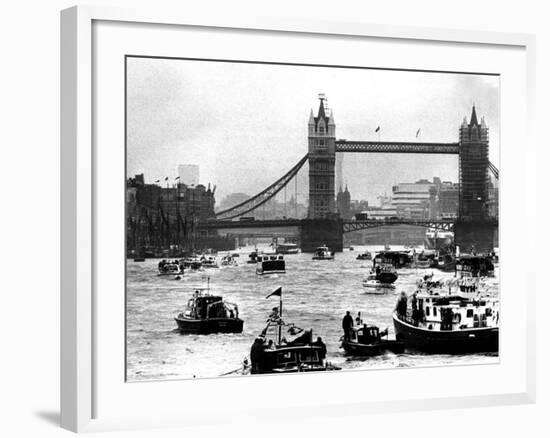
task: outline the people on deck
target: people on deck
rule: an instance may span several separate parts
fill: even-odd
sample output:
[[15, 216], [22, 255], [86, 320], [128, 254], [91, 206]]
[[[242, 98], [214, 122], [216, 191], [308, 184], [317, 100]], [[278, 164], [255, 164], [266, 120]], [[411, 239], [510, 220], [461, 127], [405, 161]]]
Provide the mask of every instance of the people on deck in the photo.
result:
[[264, 341], [261, 337], [257, 337], [254, 341], [251, 347], [250, 355], [251, 367], [251, 373], [253, 374], [257, 373], [260, 369], [261, 354], [262, 352]]
[[345, 341], [349, 341], [351, 336], [351, 332], [354, 324], [353, 319], [353, 318], [350, 313], [350, 311], [347, 311], [342, 321], [342, 327], [344, 331], [344, 339]]
[[321, 337], [317, 337], [317, 340], [312, 344], [321, 348], [319, 352], [319, 356], [321, 360], [324, 360], [326, 357], [327, 350], [325, 345]]
[[396, 305], [395, 310], [396, 312], [399, 317], [405, 317], [407, 313], [407, 296], [405, 291], [402, 291]]

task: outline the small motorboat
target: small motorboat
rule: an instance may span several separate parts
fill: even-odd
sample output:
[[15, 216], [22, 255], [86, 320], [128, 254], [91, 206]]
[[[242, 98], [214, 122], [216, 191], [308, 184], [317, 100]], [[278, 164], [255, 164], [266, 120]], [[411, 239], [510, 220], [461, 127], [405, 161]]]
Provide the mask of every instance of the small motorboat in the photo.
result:
[[158, 264], [158, 276], [175, 275], [183, 275], [184, 271], [184, 267], [176, 260], [171, 261], [165, 260], [161, 260]]
[[397, 280], [398, 276], [396, 269], [392, 263], [378, 261], [378, 265], [376, 262], [377, 259], [374, 260], [372, 271], [371, 269], [371, 274], [375, 274], [375, 278], [381, 282], [385, 284], [393, 284]]
[[429, 269], [432, 265], [433, 260], [428, 257], [422, 252], [417, 254], [413, 257], [414, 260], [412, 266], [413, 268], [422, 269]]
[[457, 258], [455, 268], [456, 275], [461, 275], [465, 272], [474, 277], [494, 277], [494, 266], [491, 256], [477, 255], [462, 255]]
[[286, 273], [286, 265], [283, 254], [263, 254], [257, 256], [256, 274], [260, 275], [273, 274], [279, 274]]
[[281, 243], [283, 244], [278, 244], [276, 247], [276, 252], [280, 254], [298, 254], [300, 250], [297, 244], [291, 243]]
[[[267, 297], [274, 295], [281, 297], [279, 307], [275, 307], [267, 320], [267, 324], [260, 334], [254, 341], [251, 347], [250, 356], [251, 374], [259, 374], [274, 373], [278, 374], [289, 373], [337, 370], [341, 369], [326, 360], [327, 348], [320, 337], [314, 341], [312, 330], [304, 330], [292, 323], [285, 322], [282, 317], [282, 290], [281, 287]], [[293, 340], [287, 340], [282, 334], [284, 329], [288, 336], [296, 336]]]
[[195, 271], [197, 270], [201, 270], [203, 266], [203, 264], [200, 258], [196, 256], [190, 256], [180, 260], [180, 264], [185, 268]]
[[328, 247], [326, 246], [320, 246], [315, 249], [314, 254], [312, 258], [314, 260], [333, 260], [334, 258], [334, 253], [330, 251]]
[[366, 250], [366, 251], [357, 255], [356, 259], [359, 260], [372, 260], [372, 254], [370, 251]]
[[222, 267], [226, 267], [237, 266], [238, 264], [234, 257], [234, 254], [232, 255], [228, 253], [228, 254], [222, 257], [221, 264]]
[[388, 329], [380, 331], [378, 327], [373, 325], [362, 324], [362, 325], [352, 327], [347, 335], [342, 337], [341, 347], [345, 350], [346, 354], [356, 356], [375, 356], [390, 352], [399, 354], [404, 352], [404, 344], [400, 341], [388, 339]]
[[390, 283], [385, 283], [378, 279], [376, 273], [371, 272], [362, 282], [363, 287], [368, 288], [366, 293], [370, 294], [379, 295], [386, 294], [389, 289], [393, 289], [396, 287]]
[[223, 333], [242, 333], [244, 322], [239, 317], [238, 305], [232, 303], [226, 302], [221, 296], [211, 295], [208, 287], [207, 289], [196, 289], [191, 298], [187, 301], [186, 309], [175, 317], [178, 329], [183, 334], [200, 334]]
[[207, 268], [219, 268], [219, 266], [214, 256], [207, 255], [203, 255], [200, 259], [200, 261], [202, 265], [202, 267]]

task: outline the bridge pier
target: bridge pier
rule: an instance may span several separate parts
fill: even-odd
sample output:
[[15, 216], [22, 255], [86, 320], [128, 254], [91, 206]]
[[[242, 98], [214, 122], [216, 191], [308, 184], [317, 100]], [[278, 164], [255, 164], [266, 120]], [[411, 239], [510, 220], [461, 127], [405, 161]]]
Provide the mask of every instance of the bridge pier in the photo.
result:
[[303, 219], [300, 225], [301, 243], [300, 245], [302, 252], [313, 252], [316, 247], [326, 245], [331, 251], [338, 252], [342, 252], [343, 248], [343, 223], [342, 219]]
[[478, 253], [487, 253], [492, 252], [497, 243], [495, 238], [498, 230], [498, 225], [496, 221], [486, 220], [474, 220], [470, 221], [458, 220], [455, 225], [454, 233], [455, 235], [455, 244], [459, 246], [461, 252], [464, 253], [468, 252], [473, 248]]

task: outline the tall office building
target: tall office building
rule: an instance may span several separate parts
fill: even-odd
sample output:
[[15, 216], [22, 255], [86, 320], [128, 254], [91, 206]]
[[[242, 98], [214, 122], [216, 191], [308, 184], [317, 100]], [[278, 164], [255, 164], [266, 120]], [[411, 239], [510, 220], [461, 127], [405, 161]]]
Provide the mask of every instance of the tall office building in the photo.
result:
[[199, 166], [194, 164], [178, 164], [178, 170], [179, 182], [188, 186], [195, 186], [199, 185]]

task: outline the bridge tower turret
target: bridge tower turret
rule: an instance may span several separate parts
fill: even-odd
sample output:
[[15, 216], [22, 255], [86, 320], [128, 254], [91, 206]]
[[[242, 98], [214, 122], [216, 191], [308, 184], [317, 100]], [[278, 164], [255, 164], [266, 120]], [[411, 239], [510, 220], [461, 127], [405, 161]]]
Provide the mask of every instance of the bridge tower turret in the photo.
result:
[[326, 98], [323, 93], [319, 95], [320, 102], [317, 117], [311, 110], [308, 126], [308, 141], [309, 183], [309, 200], [308, 219], [318, 219], [334, 217], [336, 213], [335, 192], [335, 125], [334, 118], [331, 111], [326, 106]]

